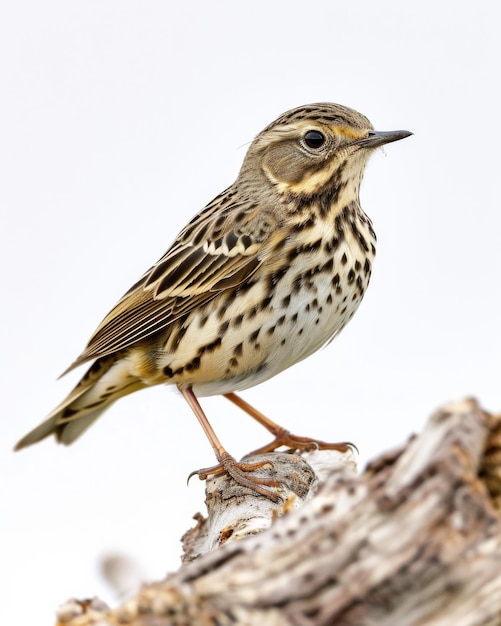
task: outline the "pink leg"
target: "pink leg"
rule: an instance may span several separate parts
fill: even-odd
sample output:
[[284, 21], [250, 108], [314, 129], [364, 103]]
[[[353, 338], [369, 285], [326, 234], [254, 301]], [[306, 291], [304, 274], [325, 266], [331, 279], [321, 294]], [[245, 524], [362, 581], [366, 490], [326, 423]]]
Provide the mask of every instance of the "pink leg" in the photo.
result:
[[190, 476], [197, 474], [200, 479], [204, 480], [210, 475], [216, 475], [226, 472], [238, 483], [255, 491], [260, 494], [265, 496], [276, 502], [279, 500], [278, 496], [270, 490], [264, 487], [279, 487], [279, 482], [270, 478], [259, 477], [250, 475], [247, 473], [265, 467], [272, 468], [272, 464], [267, 461], [252, 463], [239, 463], [226, 451], [209, 422], [204, 412], [191, 388], [178, 388], [192, 409], [211, 444], [215, 453], [219, 465], [194, 471]]
[[355, 445], [348, 442], [334, 443], [329, 443], [306, 437], [302, 437], [294, 435], [261, 413], [234, 393], [223, 394], [228, 399], [244, 411], [274, 435], [274, 440], [268, 444], [252, 452], [253, 455], [262, 454], [276, 450], [279, 446], [285, 446], [297, 450], [324, 449], [331, 449], [346, 452]]

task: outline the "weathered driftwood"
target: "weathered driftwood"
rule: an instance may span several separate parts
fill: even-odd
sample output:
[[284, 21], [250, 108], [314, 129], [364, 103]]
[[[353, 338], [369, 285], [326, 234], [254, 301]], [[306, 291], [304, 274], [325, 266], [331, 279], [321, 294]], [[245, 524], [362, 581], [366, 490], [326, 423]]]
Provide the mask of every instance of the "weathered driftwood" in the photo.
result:
[[377, 458], [360, 476], [353, 471], [354, 455], [323, 457], [320, 452], [309, 457], [283, 454], [273, 456], [274, 471], [284, 482], [281, 506], [238, 488], [223, 476], [207, 483], [208, 521], [199, 516], [197, 524], [184, 539], [186, 564], [162, 581], [144, 586], [135, 597], [113, 611], [97, 600], [68, 602], [58, 610], [58, 626], [117, 625], [139, 626], [200, 625], [284, 626], [288, 625], [501, 626], [501, 419], [485, 413], [473, 399], [444, 406], [432, 416], [423, 432], [400, 449]]

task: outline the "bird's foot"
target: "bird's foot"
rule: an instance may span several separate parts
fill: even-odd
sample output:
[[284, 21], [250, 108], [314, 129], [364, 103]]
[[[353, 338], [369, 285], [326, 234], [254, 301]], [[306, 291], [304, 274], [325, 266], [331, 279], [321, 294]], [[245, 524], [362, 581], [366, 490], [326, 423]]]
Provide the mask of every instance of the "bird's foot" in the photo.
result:
[[349, 442], [330, 443], [306, 437], [297, 436], [282, 428], [279, 428], [274, 432], [275, 436], [274, 440], [268, 444], [251, 452], [250, 455], [257, 455], [275, 451], [279, 447], [283, 446], [293, 450], [303, 451], [318, 450], [336, 450], [343, 453], [347, 452], [352, 449], [358, 450], [354, 444]]
[[198, 475], [201, 480], [205, 480], [210, 476], [217, 476], [226, 473], [230, 475], [237, 483], [254, 491], [268, 498], [274, 502], [278, 502], [280, 500], [279, 496], [267, 487], [280, 487], [280, 482], [274, 479], [250, 474], [250, 473], [263, 468], [268, 469], [273, 469], [273, 463], [269, 460], [247, 463], [237, 462], [235, 458], [228, 454], [224, 454], [218, 459], [219, 463], [214, 466], [194, 471], [189, 475], [188, 480], [194, 475]]

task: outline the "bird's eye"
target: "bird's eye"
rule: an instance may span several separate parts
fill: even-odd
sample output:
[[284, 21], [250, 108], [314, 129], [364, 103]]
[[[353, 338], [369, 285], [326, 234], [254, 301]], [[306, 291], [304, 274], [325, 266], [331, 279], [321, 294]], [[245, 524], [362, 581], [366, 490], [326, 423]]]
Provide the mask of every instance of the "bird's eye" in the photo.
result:
[[306, 132], [304, 136], [304, 142], [307, 147], [311, 149], [317, 149], [321, 148], [324, 144], [326, 140], [325, 134], [315, 130], [311, 130]]

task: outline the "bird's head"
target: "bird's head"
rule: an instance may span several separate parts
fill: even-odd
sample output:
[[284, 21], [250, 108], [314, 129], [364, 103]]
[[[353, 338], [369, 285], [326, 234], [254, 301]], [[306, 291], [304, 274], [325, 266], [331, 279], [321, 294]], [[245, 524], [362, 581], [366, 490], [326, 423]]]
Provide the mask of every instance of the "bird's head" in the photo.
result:
[[334, 186], [353, 185], [357, 194], [367, 160], [375, 148], [411, 135], [409, 131], [394, 131], [384, 132], [376, 131], [365, 116], [350, 108], [332, 103], [318, 103], [295, 108], [285, 113], [262, 131], [251, 144], [241, 170], [240, 179], [264, 180], [282, 195], [317, 195]]

